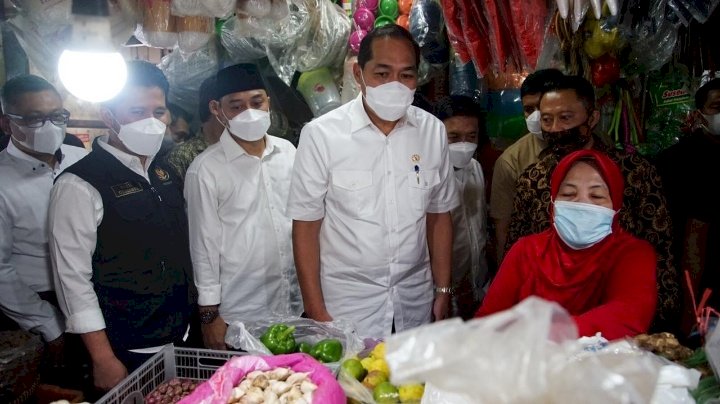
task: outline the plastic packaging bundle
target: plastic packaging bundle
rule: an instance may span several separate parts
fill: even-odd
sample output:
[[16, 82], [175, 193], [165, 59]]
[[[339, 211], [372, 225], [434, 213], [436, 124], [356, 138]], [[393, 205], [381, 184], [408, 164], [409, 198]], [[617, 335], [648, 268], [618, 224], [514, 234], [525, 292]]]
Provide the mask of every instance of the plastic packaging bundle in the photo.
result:
[[237, 0], [172, 0], [172, 14], [176, 16], [200, 16], [221, 18], [225, 18], [231, 15], [234, 11]]
[[344, 62], [351, 25], [350, 20], [342, 9], [329, 0], [307, 0], [306, 4], [311, 17], [309, 29], [294, 46], [297, 50], [298, 62], [297, 70], [302, 72], [316, 69], [320, 67], [339, 67]]
[[241, 25], [236, 16], [231, 18], [224, 22], [220, 30], [220, 40], [222, 45], [227, 52], [230, 60], [237, 63], [246, 62], [251, 62], [264, 57], [266, 52], [264, 46], [252, 37], [245, 37], [246, 33], [241, 31]]
[[297, 87], [298, 91], [302, 94], [305, 100], [310, 107], [315, 117], [320, 116], [342, 105], [341, 98], [333, 77], [329, 69], [325, 67], [314, 70], [303, 72], [298, 79]]
[[202, 48], [192, 53], [187, 54], [179, 51], [179, 48], [163, 57], [159, 66], [166, 76], [170, 85], [169, 100], [187, 111], [197, 111], [199, 89], [202, 82], [217, 72], [219, 64], [216, 42], [212, 39]]
[[[225, 342], [230, 346], [236, 349], [241, 349], [252, 354], [267, 355], [271, 354], [259, 338], [271, 325], [280, 323], [295, 327], [294, 335], [296, 342], [307, 342], [314, 345], [321, 340], [331, 338], [339, 340], [343, 346], [343, 359], [350, 358], [365, 348], [363, 342], [357, 335], [353, 326], [347, 322], [337, 321], [321, 323], [311, 319], [292, 317], [272, 317], [261, 321], [245, 322], [235, 322], [230, 324], [226, 333]], [[338, 368], [340, 363], [326, 364], [332, 368]]]
[[239, 15], [250, 16], [258, 18], [262, 18], [266, 17], [270, 14], [271, 8], [271, 0], [237, 0], [237, 14]]
[[583, 344], [577, 342], [577, 331], [572, 317], [557, 304], [531, 297], [509, 310], [481, 319], [472, 320], [464, 323], [457, 318], [421, 327], [391, 336], [387, 341], [387, 358], [393, 383], [427, 382], [423, 403], [476, 403], [574, 402], [591, 403], [650, 403], [653, 397], [660, 370], [666, 364], [653, 355], [633, 348], [623, 349], [606, 348], [597, 352], [585, 352]]
[[353, 72], [353, 66], [357, 61], [357, 56], [348, 54], [343, 67], [343, 75], [341, 91], [341, 101], [343, 104], [348, 102], [357, 97], [360, 90], [358, 85], [355, 80]]
[[409, 19], [409, 31], [420, 46], [421, 54], [430, 64], [443, 64], [449, 62], [449, 46], [445, 32], [445, 25], [443, 19], [442, 8], [439, 2], [435, 0], [416, 0], [411, 9]]
[[720, 0], [669, 0], [668, 5], [678, 16], [685, 26], [689, 25], [693, 19], [702, 24], [706, 22], [720, 2]]
[[181, 51], [188, 53], [196, 51], [206, 45], [212, 36], [214, 24], [212, 18], [199, 16], [187, 16], [185, 17], [176, 17], [176, 23], [178, 34], [178, 46]]
[[484, 99], [486, 91], [484, 87], [484, 81], [477, 77], [477, 73], [472, 63], [463, 63], [456, 54], [451, 60], [449, 69], [450, 95], [463, 95], [473, 98], [476, 102], [481, 103]]
[[152, 47], [165, 48], [170, 48], [174, 47], [178, 40], [178, 36], [176, 26], [176, 18], [171, 15], [171, 5], [170, 0], [145, 0], [144, 3], [142, 30], [142, 39], [138, 37], [148, 45]]

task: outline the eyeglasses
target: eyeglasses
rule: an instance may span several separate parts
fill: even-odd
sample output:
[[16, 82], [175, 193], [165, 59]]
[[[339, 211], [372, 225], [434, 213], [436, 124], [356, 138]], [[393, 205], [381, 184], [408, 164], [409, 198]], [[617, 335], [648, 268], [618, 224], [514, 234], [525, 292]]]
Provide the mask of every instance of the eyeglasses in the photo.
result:
[[43, 126], [47, 120], [58, 126], [67, 124], [70, 116], [70, 112], [64, 109], [63, 111], [54, 113], [46, 116], [24, 116], [8, 113], [4, 114], [21, 125], [31, 128], [38, 128]]

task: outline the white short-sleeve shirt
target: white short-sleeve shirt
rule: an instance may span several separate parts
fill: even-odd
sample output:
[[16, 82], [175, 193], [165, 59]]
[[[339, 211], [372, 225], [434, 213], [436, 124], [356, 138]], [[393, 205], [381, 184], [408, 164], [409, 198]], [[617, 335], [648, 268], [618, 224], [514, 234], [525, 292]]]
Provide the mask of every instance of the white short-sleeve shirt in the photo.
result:
[[398, 331], [430, 322], [433, 298], [432, 281], [427, 243], [426, 213], [447, 213], [459, 204], [448, 156], [445, 128], [434, 116], [416, 107], [410, 107], [406, 115], [386, 137], [372, 122], [365, 112], [361, 96], [311, 122], [303, 128], [296, 157], [288, 204], [288, 214], [293, 220], [308, 221], [323, 220], [320, 232], [321, 284], [327, 309], [332, 318], [354, 321], [362, 336], [382, 337], [390, 333], [393, 321]]

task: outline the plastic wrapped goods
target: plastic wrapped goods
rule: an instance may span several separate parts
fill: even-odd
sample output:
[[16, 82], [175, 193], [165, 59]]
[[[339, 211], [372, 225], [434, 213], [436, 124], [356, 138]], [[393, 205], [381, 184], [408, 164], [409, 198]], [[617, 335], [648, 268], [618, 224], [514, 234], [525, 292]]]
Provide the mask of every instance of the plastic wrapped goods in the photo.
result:
[[251, 62], [261, 58], [265, 57], [265, 46], [261, 44], [258, 40], [252, 37], [247, 37], [245, 32], [242, 31], [240, 23], [236, 17], [232, 17], [224, 22], [220, 30], [220, 40], [222, 45], [227, 52], [230, 60], [237, 63], [246, 62]]
[[213, 19], [208, 17], [196, 16], [189, 16], [185, 17], [176, 17], [176, 22], [178, 34], [178, 46], [180, 50], [187, 53], [196, 51], [206, 45], [212, 36], [213, 30]]
[[171, 4], [169, 0], [144, 0], [142, 31], [142, 35], [145, 41], [149, 46], [161, 48], [170, 48], [174, 47], [178, 40], [176, 25], [176, 18], [171, 15]]
[[421, 55], [431, 64], [443, 64], [448, 62], [449, 58], [449, 44], [445, 32], [445, 25], [443, 19], [442, 8], [439, 2], [435, 0], [416, 0], [413, 5], [409, 17], [409, 30], [417, 42], [420, 47]]
[[172, 14], [176, 16], [200, 16], [221, 18], [225, 18], [231, 15], [235, 10], [237, 0], [172, 0]]

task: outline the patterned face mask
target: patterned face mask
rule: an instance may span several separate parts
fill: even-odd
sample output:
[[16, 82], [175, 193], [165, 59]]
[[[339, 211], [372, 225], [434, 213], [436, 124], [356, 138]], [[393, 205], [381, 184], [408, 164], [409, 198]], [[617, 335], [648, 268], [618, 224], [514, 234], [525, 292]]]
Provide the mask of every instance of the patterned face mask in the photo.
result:
[[[543, 130], [542, 133], [543, 137], [548, 144], [548, 147], [552, 149], [553, 153], [559, 158], [563, 157], [572, 152], [582, 149], [591, 139], [591, 131], [586, 122], [575, 127], [561, 131], [550, 132]], [[587, 131], [584, 133], [580, 130], [583, 126], [587, 127]]]

